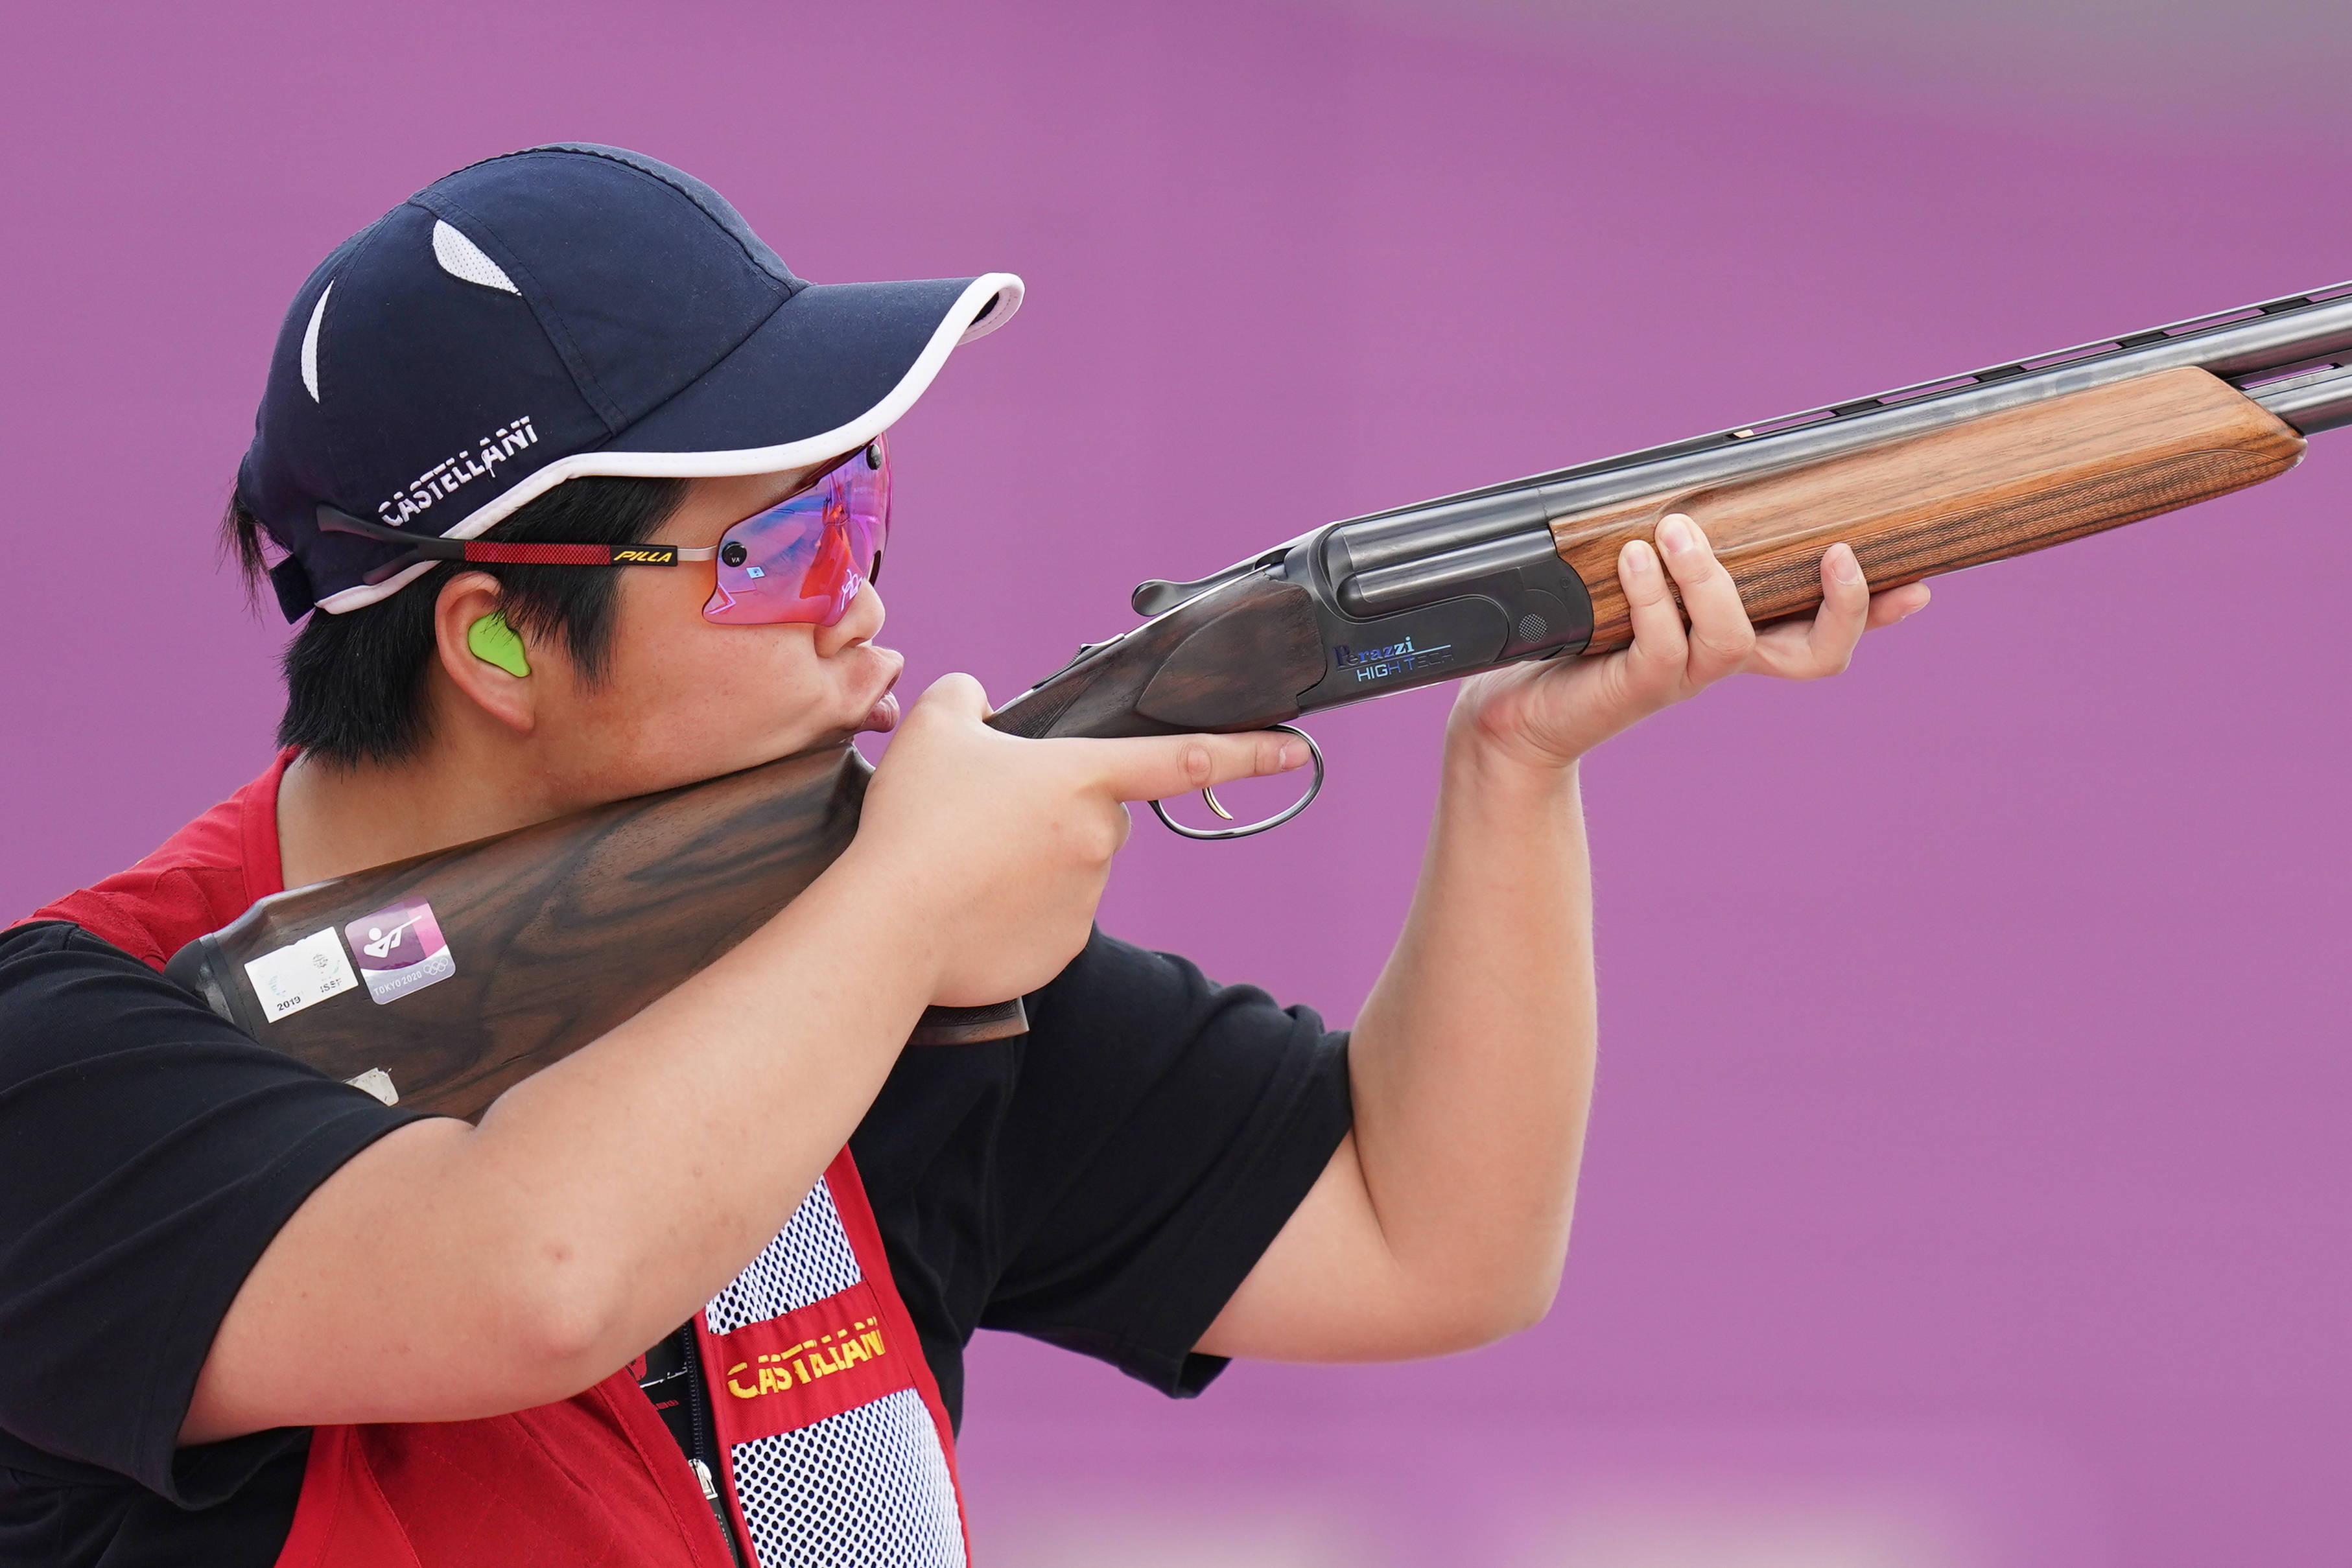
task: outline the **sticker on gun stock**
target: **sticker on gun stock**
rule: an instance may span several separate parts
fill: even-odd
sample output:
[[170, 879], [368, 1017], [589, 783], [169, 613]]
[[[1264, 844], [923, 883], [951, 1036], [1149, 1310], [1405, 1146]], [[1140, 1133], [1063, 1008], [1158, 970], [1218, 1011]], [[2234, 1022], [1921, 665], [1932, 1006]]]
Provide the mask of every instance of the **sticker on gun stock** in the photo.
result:
[[379, 1004], [388, 1003], [454, 976], [455, 963], [428, 902], [421, 901], [390, 906], [350, 923], [343, 930], [373, 999]]
[[245, 968], [265, 1019], [273, 1022], [354, 986], [355, 977], [331, 926], [311, 936], [247, 962]]

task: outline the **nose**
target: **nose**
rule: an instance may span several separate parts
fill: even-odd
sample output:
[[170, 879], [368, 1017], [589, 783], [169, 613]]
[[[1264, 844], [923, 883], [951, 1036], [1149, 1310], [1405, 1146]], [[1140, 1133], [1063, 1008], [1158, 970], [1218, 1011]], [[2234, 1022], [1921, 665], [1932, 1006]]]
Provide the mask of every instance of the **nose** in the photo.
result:
[[830, 627], [817, 627], [814, 635], [814, 652], [821, 657], [830, 657], [843, 650], [870, 641], [879, 633], [886, 618], [886, 610], [877, 591], [868, 582], [862, 585], [858, 592], [839, 621]]

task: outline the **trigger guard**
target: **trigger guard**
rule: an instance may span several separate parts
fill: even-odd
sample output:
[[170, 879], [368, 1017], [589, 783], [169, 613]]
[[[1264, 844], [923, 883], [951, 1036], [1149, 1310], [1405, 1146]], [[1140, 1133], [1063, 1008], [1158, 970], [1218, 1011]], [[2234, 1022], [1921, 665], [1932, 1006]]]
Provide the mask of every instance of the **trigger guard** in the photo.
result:
[[1185, 838], [1199, 841], [1228, 841], [1253, 836], [1287, 822], [1301, 814], [1315, 800], [1325, 782], [1326, 766], [1322, 752], [1311, 736], [1289, 724], [1274, 724], [1265, 727], [1297, 737], [1308, 746], [1314, 767], [1313, 780], [1302, 796], [1285, 810], [1258, 822], [1225, 829], [1196, 829], [1176, 821], [1164, 810], [1160, 800], [1150, 801], [1150, 809], [1167, 829]]

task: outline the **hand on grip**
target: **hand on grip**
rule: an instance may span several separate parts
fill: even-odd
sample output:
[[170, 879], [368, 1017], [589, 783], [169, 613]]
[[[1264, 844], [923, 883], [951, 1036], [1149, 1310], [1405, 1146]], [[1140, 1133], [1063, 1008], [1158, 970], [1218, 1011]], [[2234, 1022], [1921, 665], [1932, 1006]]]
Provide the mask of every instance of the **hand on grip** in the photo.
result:
[[1023, 739], [989, 729], [985, 694], [971, 676], [949, 675], [929, 688], [901, 726], [869, 787], [858, 835], [841, 865], [880, 879], [902, 899], [908, 938], [925, 944], [939, 972], [934, 1004], [974, 1007], [1024, 994], [1051, 979], [1085, 944], [1114, 856], [1132, 829], [1123, 803], [1178, 795], [1237, 779], [1285, 771], [1307, 760], [1304, 743], [1276, 734], [1199, 735], [1111, 739]]

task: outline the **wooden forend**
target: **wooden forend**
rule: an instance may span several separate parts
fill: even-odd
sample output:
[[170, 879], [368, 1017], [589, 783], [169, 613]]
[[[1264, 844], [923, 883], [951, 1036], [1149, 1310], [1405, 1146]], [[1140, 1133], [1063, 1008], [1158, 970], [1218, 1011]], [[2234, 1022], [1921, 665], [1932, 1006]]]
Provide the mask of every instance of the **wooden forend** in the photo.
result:
[[1852, 544], [1874, 591], [2040, 549], [2249, 486], [2293, 467], [2305, 447], [2302, 435], [2206, 371], [2185, 367], [2099, 387], [1811, 464], [1718, 485], [1647, 497], [1554, 522], [1555, 546], [1591, 591], [1596, 629], [1585, 653], [1606, 653], [1631, 642], [1630, 620], [1616, 572], [1616, 555], [1629, 538], [1652, 538], [1662, 517], [1679, 511], [1698, 522], [1734, 579], [1751, 618], [1759, 623], [1809, 612], [1820, 603], [1819, 558], [1834, 542]]

